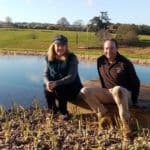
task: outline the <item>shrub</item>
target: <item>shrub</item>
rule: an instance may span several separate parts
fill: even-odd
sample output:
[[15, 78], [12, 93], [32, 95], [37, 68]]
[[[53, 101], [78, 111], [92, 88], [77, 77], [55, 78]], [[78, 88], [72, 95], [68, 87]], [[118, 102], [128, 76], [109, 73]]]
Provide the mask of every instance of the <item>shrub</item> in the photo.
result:
[[123, 25], [119, 26], [119, 27], [116, 33], [116, 38], [119, 44], [123, 45], [134, 46], [138, 44], [138, 39], [137, 28], [135, 26], [129, 25]]
[[35, 31], [33, 31], [29, 34], [29, 38], [33, 39], [37, 39], [37, 35]]
[[106, 30], [103, 29], [99, 30], [96, 34], [96, 35], [101, 47], [102, 47], [103, 43], [106, 39], [108, 39], [112, 38], [112, 35]]

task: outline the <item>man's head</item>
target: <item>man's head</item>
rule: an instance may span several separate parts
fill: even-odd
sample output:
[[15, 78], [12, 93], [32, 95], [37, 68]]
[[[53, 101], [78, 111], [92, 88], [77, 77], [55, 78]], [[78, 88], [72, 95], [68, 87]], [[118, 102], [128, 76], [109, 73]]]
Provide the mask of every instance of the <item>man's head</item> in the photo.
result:
[[118, 49], [118, 44], [116, 40], [114, 39], [108, 39], [104, 41], [104, 54], [109, 61], [114, 61], [116, 57]]

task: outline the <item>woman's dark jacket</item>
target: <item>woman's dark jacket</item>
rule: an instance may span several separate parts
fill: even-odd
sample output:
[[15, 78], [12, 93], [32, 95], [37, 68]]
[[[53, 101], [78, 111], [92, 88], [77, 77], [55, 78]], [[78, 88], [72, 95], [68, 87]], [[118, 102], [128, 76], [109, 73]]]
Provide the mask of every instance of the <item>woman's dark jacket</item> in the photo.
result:
[[79, 77], [78, 70], [78, 62], [77, 58], [73, 53], [69, 53], [66, 59], [67, 60], [57, 60], [49, 61], [47, 55], [46, 58], [46, 67], [44, 73], [44, 82], [46, 85], [46, 82], [51, 81], [55, 81], [56, 83], [56, 90], [58, 89], [62, 89], [65, 93], [69, 91], [72, 96], [76, 96], [79, 92], [82, 87], [82, 85]]

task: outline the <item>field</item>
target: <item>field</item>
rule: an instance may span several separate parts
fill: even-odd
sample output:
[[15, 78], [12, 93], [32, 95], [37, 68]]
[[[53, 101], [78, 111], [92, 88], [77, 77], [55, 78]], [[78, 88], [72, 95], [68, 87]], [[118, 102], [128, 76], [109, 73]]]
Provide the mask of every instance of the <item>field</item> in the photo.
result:
[[[77, 48], [76, 43], [76, 38], [77, 32], [71, 31], [63, 31], [45, 30], [30, 30], [12, 29], [0, 29], [0, 48], [9, 49], [11, 48], [17, 50], [17, 49], [30, 50], [35, 49], [40, 51], [44, 51], [48, 49], [49, 45], [52, 41], [55, 36], [59, 34], [63, 34], [68, 37], [70, 46], [71, 49], [75, 49]], [[79, 45], [83, 45], [82, 46], [87, 44], [87, 33], [85, 32], [78, 32], [79, 41]], [[98, 41], [97, 43], [96, 38], [94, 35], [94, 33], [89, 33], [89, 37], [88, 41], [90, 41], [89, 44], [96, 46], [98, 45]]]
[[[37, 52], [46, 52], [50, 44], [55, 36], [59, 34], [63, 34], [68, 37], [69, 41], [69, 48], [73, 51], [78, 54], [91, 55], [99, 55], [102, 53], [102, 49], [95, 47], [99, 47], [99, 42], [96, 38], [95, 33], [91, 32], [87, 33], [87, 32], [64, 31], [46, 30], [41, 30], [21, 29], [2, 29], [1, 27], [0, 32], [0, 50], [4, 50], [26, 51], [33, 51], [33, 50]], [[144, 47], [132, 47], [120, 48], [120, 52], [124, 54], [125, 56], [133, 58], [150, 58], [150, 48], [145, 46], [150, 46], [150, 36], [143, 35], [139, 35], [139, 39], [142, 46]], [[83, 47], [93, 47], [93, 49], [86, 49]], [[84, 49], [78, 49], [78, 47], [82, 47]]]

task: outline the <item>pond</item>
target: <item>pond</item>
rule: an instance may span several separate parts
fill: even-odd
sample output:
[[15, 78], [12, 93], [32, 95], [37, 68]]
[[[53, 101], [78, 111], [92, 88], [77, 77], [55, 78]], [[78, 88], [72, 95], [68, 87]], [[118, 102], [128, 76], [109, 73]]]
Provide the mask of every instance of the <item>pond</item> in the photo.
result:
[[[45, 107], [45, 99], [43, 93], [43, 72], [45, 64], [45, 62], [44, 57], [40, 56], [26, 56], [22, 55], [10, 56], [4, 55], [6, 56], [0, 56], [0, 105], [3, 105], [7, 107], [10, 107], [13, 101], [27, 107], [31, 105], [33, 99], [37, 99], [40, 100], [41, 105]], [[94, 79], [98, 79], [98, 75], [95, 62], [89, 62], [81, 61], [79, 65], [79, 73], [82, 81]], [[141, 83], [150, 83], [150, 66], [135, 65], [136, 71], [141, 81]]]

